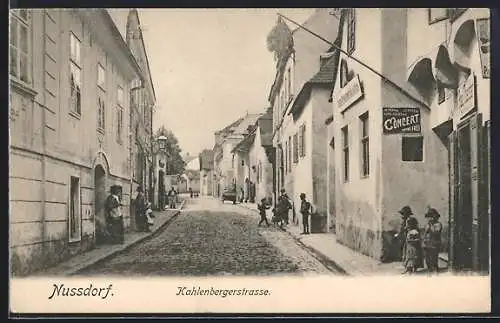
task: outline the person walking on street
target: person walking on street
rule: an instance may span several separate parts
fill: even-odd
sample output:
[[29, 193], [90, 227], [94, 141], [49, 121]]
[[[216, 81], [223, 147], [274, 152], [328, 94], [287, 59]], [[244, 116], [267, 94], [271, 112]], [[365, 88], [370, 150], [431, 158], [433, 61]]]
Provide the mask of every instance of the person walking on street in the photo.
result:
[[136, 227], [138, 231], [144, 231], [146, 228], [145, 212], [146, 208], [146, 201], [142, 186], [139, 185], [136, 189], [137, 193], [135, 201], [135, 215]]
[[442, 225], [439, 221], [440, 215], [437, 210], [433, 208], [429, 208], [425, 215], [425, 217], [429, 219], [424, 231], [424, 244], [425, 260], [427, 268], [429, 273], [438, 273], [439, 269], [438, 264], [438, 260], [441, 244]]
[[110, 243], [124, 243], [124, 229], [122, 212], [121, 208], [122, 204], [119, 195], [120, 191], [120, 187], [116, 185], [112, 185], [110, 189], [110, 194], [107, 199], [105, 208], [106, 210], [106, 216], [108, 231], [110, 235]]
[[300, 211], [302, 215], [303, 225], [303, 230], [302, 234], [310, 234], [309, 225], [309, 216], [312, 212], [312, 206], [310, 202], [306, 200], [306, 196], [305, 193], [301, 193], [300, 196], [301, 202], [301, 206]]
[[407, 222], [406, 244], [405, 253], [406, 251], [405, 260], [405, 273], [414, 274], [419, 266], [420, 257], [419, 253], [420, 243], [421, 245], [420, 233], [418, 229], [418, 223], [415, 217], [410, 217]]
[[189, 187], [189, 191], [188, 189], [190, 196], [190, 198], [193, 198], [193, 191], [191, 187]]
[[259, 213], [261, 218], [259, 223], [258, 224], [259, 227], [264, 221], [268, 226], [270, 225], [267, 219], [267, 217], [266, 210], [270, 208], [270, 207], [267, 203], [265, 198], [263, 198], [257, 207], [258, 207]]

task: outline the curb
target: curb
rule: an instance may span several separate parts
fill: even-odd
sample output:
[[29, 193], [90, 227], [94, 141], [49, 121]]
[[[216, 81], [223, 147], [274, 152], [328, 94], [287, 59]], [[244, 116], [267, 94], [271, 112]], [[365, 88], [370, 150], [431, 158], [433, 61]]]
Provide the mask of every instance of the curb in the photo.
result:
[[[314, 257], [319, 261], [329, 270], [336, 273], [339, 273], [346, 276], [352, 276], [344, 268], [334, 261], [322, 253], [311, 247], [305, 244], [296, 236], [289, 231], [284, 228], [277, 227], [282, 231], [285, 232], [293, 238], [299, 245], [310, 253]], [[254, 212], [258, 214], [258, 211], [239, 205], [240, 207], [249, 211]]]
[[140, 238], [125, 246], [121, 249], [117, 250], [95, 260], [81, 268], [78, 268], [74, 270], [67, 272], [66, 275], [75, 275], [82, 271], [91, 267], [99, 264], [124, 252], [128, 250], [134, 246], [149, 239], [153, 237], [163, 229], [173, 222], [173, 221], [180, 213], [185, 203], [185, 199], [181, 204], [179, 208], [172, 216], [156, 229], [150, 233]]

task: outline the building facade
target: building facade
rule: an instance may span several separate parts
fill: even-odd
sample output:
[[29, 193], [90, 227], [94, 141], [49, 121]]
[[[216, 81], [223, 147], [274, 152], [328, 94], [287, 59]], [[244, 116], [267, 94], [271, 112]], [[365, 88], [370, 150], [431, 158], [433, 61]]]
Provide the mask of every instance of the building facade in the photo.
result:
[[199, 155], [200, 173], [200, 195], [205, 196], [212, 196], [212, 190], [213, 188], [212, 183], [214, 174], [213, 173], [213, 154], [212, 150], [208, 149], [204, 149]]
[[53, 265], [73, 255], [91, 248], [105, 239], [104, 201], [112, 184], [121, 185], [125, 226], [130, 227], [130, 215], [128, 211], [130, 183], [129, 144], [128, 134], [129, 120], [128, 113], [130, 84], [142, 78], [141, 70], [106, 10], [50, 9], [19, 9], [10, 11], [10, 167], [9, 176], [10, 198], [10, 242], [12, 273], [22, 275]]
[[[131, 175], [132, 179], [130, 189], [130, 193], [133, 199], [135, 198], [136, 190], [141, 185], [148, 200], [152, 200], [154, 193], [153, 175], [154, 171], [152, 146], [153, 142], [153, 135], [152, 128], [154, 107], [156, 103], [155, 91], [151, 77], [151, 73], [138, 12], [136, 9], [131, 9], [127, 17], [126, 36], [126, 41], [134, 57], [144, 74], [144, 82], [141, 84], [135, 83], [131, 89], [130, 98], [130, 103], [131, 107], [130, 112], [130, 125], [129, 132], [131, 145], [130, 150]], [[132, 200], [131, 207], [132, 214], [133, 212], [134, 204]]]
[[[300, 207], [299, 193], [305, 193], [307, 197], [316, 207], [317, 214], [323, 217], [321, 231], [328, 231], [330, 226], [327, 220], [332, 215], [327, 208], [326, 174], [327, 163], [325, 139], [327, 134], [327, 128], [324, 122], [329, 114], [329, 103], [334, 71], [329, 67], [336, 67], [331, 61], [333, 56], [331, 52], [322, 59], [321, 55], [330, 51], [331, 45], [299, 28], [291, 32], [293, 41], [292, 50], [286, 55], [282, 55], [282, 60], [277, 62], [276, 78], [270, 92], [269, 100], [273, 108], [273, 145], [276, 149], [275, 177], [275, 198], [283, 188], [292, 199], [296, 210]], [[325, 38], [333, 41], [337, 38], [339, 22], [338, 18], [331, 14], [333, 9], [322, 8], [316, 10], [310, 18], [305, 22], [304, 26]], [[294, 224], [301, 225], [302, 217], [294, 216]], [[294, 215], [299, 213], [295, 210]]]
[[[490, 116], [490, 13], [489, 9], [471, 8], [414, 8], [406, 11], [408, 29], [407, 38], [407, 53], [408, 79], [415, 88], [430, 97], [430, 125], [433, 131], [446, 145], [446, 151], [438, 157], [448, 161], [449, 192], [447, 197], [449, 217], [449, 231], [447, 235], [449, 241], [448, 256], [449, 264], [453, 269], [489, 272], [489, 240], [491, 208], [490, 195], [490, 174], [491, 146], [489, 141], [491, 125]], [[422, 33], [429, 35], [421, 42]]]
[[[487, 167], [480, 163], [486, 160], [477, 149], [477, 157], [468, 157], [470, 151], [483, 146], [487, 152], [486, 139], [477, 133], [487, 132], [488, 126], [480, 119], [489, 120], [489, 102], [481, 100], [471, 102], [464, 99], [460, 85], [467, 87], [469, 80], [466, 75], [477, 75], [474, 81], [483, 98], [489, 95], [489, 80], [483, 77], [474, 27], [475, 20], [489, 17], [488, 12], [474, 9], [445, 9], [446, 16], [429, 9], [386, 9], [345, 9], [342, 15], [342, 49], [358, 60], [341, 53], [337, 78], [333, 92], [333, 120], [331, 128], [335, 166], [335, 197], [337, 212], [336, 228], [338, 241], [363, 253], [382, 260], [397, 259], [399, 249], [395, 247], [394, 234], [400, 226], [400, 217], [397, 211], [406, 204], [412, 208], [422, 228], [427, 222], [424, 215], [428, 207], [438, 209], [444, 227], [442, 252], [448, 253], [452, 259], [469, 248], [480, 254], [487, 235], [487, 205], [481, 197], [485, 196]], [[478, 146], [461, 155], [456, 152], [459, 140], [450, 139], [461, 130], [460, 126], [467, 127], [469, 142], [477, 140]], [[471, 179], [474, 161], [477, 165], [478, 177], [474, 188], [461, 189], [455, 182], [457, 169], [466, 173], [459, 175]], [[454, 211], [457, 205], [472, 210], [464, 215]], [[459, 118], [460, 103], [470, 105]], [[482, 253], [482, 257], [469, 256], [468, 266], [472, 267], [472, 259], [485, 259]], [[456, 166], [449, 169], [448, 160]], [[463, 122], [456, 122], [465, 116]]]

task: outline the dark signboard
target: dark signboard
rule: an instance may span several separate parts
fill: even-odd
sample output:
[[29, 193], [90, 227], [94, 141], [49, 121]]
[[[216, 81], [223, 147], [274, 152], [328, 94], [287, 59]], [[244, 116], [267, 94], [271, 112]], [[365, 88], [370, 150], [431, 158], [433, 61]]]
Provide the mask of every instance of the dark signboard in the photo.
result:
[[416, 133], [421, 133], [421, 116], [419, 108], [383, 108], [383, 130], [384, 134]]

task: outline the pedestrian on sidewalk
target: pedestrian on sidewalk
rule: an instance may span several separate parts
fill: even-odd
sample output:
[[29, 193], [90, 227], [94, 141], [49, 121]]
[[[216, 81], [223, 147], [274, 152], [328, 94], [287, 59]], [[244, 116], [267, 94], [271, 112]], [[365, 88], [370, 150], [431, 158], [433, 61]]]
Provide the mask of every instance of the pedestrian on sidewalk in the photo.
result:
[[146, 207], [145, 215], [146, 219], [146, 230], [147, 232], [151, 232], [151, 228], [154, 224], [154, 217], [155, 217], [152, 210], [152, 206], [150, 202], [147, 202]]
[[[399, 211], [402, 220], [400, 229], [399, 233], [395, 234], [395, 238], [399, 241], [401, 253], [401, 259], [403, 266], [406, 261], [406, 238], [408, 231], [408, 220], [412, 218], [416, 220], [409, 220], [412, 221], [417, 221], [417, 226], [418, 228], [418, 223], [417, 219], [413, 215], [413, 213], [410, 206], [406, 205]], [[419, 264], [419, 268], [421, 268], [423, 264]], [[406, 273], [406, 270], [403, 272]], [[421, 254], [421, 247], [420, 252]]]
[[292, 209], [292, 203], [291, 203], [288, 195], [285, 190], [286, 189], [282, 189], [280, 199], [279, 197], [278, 202], [280, 206], [279, 208], [281, 220], [287, 225], [289, 224], [289, 210]]
[[136, 188], [137, 193], [135, 201], [135, 213], [136, 229], [139, 231], [144, 231], [147, 229], [145, 216], [146, 206], [146, 200], [143, 189], [141, 185], [140, 185]]
[[441, 247], [441, 243], [442, 225], [439, 221], [440, 215], [436, 209], [432, 208], [428, 208], [425, 217], [429, 219], [424, 231], [424, 244], [425, 260], [427, 268], [429, 273], [438, 273], [439, 269], [438, 262], [439, 254]]
[[124, 243], [124, 229], [122, 211], [121, 209], [122, 205], [119, 195], [120, 193], [120, 186], [116, 185], [112, 185], [110, 189], [110, 194], [107, 199], [105, 207], [106, 211], [106, 221], [110, 239], [109, 243]]
[[267, 217], [266, 210], [270, 208], [270, 205], [268, 205], [266, 199], [264, 198], [262, 198], [260, 203], [257, 205], [261, 218], [259, 223], [258, 224], [259, 227], [264, 222], [268, 225], [266, 226], [270, 226], [269, 221], [268, 223]]
[[302, 215], [303, 223], [303, 230], [302, 234], [310, 234], [309, 225], [309, 216], [312, 212], [312, 205], [308, 200], [307, 202], [305, 193], [301, 193], [300, 196], [301, 202], [301, 206], [300, 211]]
[[410, 217], [407, 222], [406, 246], [405, 265], [405, 269], [404, 273], [407, 273], [411, 274], [415, 273], [420, 265], [420, 255], [419, 251], [421, 244], [420, 233], [418, 229], [418, 222], [415, 217]]
[[169, 202], [169, 205], [171, 209], [175, 209], [176, 207], [176, 201], [177, 193], [173, 186], [172, 188], [171, 186], [171, 191], [170, 189], [168, 198]]

